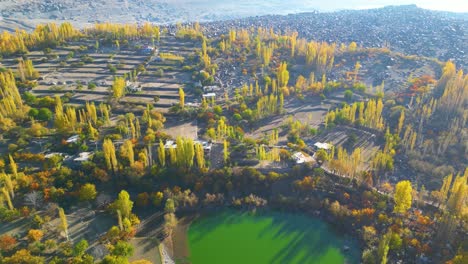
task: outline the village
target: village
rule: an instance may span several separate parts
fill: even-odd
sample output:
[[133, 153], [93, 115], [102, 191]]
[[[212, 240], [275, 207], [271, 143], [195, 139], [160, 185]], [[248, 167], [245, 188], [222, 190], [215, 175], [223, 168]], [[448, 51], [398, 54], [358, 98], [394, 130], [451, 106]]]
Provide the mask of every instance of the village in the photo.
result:
[[[365, 11], [369, 19], [385, 19], [381, 12], [402, 12], [408, 19], [391, 26], [419, 27], [422, 33], [436, 22], [452, 28], [449, 38], [431, 39], [438, 50], [422, 47], [430, 35], [416, 33], [401, 40], [349, 30], [354, 20], [366, 30], [366, 24], [346, 11], [327, 14], [310, 13], [284, 17], [270, 16], [210, 23], [194, 23], [171, 25], [97, 23], [85, 29], [76, 29], [69, 23], [41, 26], [31, 33], [5, 33], [0, 38], [0, 104], [0, 188], [0, 240], [12, 243], [0, 243], [0, 261], [9, 264], [25, 256], [39, 263], [64, 263], [68, 261], [98, 263], [192, 263], [190, 227], [197, 227], [203, 235], [213, 232], [209, 224], [197, 226], [198, 219], [227, 210], [227, 225], [237, 222], [237, 211], [248, 217], [271, 213], [302, 214], [325, 222], [347, 236], [330, 245], [342, 261], [376, 263], [383, 259], [392, 263], [435, 263], [455, 259], [461, 254], [457, 251], [466, 236], [466, 195], [466, 119], [464, 115], [466, 103], [466, 77], [461, 70], [467, 66], [462, 34], [464, 22], [447, 21], [438, 16], [420, 28], [418, 24], [426, 11], [413, 11], [413, 6]], [[278, 255], [284, 262], [300, 253], [286, 247]], [[325, 26], [333, 20], [340, 20], [333, 30]], [[325, 17], [324, 23], [307, 27]], [[309, 264], [314, 255], [304, 256]]]

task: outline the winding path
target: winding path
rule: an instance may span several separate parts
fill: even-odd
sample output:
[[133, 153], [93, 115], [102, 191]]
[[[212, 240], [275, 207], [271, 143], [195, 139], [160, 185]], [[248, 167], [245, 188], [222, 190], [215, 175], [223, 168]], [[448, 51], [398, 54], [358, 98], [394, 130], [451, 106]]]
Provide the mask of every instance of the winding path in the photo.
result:
[[172, 259], [166, 249], [165, 245], [162, 243], [160, 244], [161, 248], [160, 250], [161, 256], [161, 262], [164, 264], [175, 264], [174, 260]]

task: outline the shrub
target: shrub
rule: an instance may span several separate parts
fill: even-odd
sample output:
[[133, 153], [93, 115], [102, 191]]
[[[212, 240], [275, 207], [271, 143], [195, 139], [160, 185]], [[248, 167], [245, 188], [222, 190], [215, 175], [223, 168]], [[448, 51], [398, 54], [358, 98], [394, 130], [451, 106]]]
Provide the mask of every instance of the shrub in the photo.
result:
[[95, 83], [91, 82], [88, 84], [88, 89], [91, 90], [93, 90], [97, 87]]

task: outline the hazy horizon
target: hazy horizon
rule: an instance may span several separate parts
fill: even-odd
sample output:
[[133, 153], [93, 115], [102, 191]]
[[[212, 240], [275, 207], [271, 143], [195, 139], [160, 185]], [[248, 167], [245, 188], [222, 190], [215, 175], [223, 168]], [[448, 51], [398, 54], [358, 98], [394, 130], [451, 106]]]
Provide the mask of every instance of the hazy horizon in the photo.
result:
[[[250, 13], [254, 11], [260, 15], [270, 13], [276, 13], [280, 14], [316, 11], [326, 12], [350, 9], [366, 9], [379, 8], [392, 5], [409, 5], [414, 4], [421, 8], [433, 10], [454, 12], [459, 13], [468, 13], [468, 1], [464, 0], [448, 0], [444, 1], [436, 0], [376, 0], [372, 1], [364, 0], [345, 0], [325, 2], [321, 0], [290, 0], [286, 3], [282, 0], [255, 1], [249, 0], [238, 0], [234, 1], [228, 0], [219, 0], [214, 2], [211, 0], [162, 0], [161, 3], [165, 3], [185, 9], [189, 7], [196, 9], [202, 7], [209, 9], [241, 8], [245, 8], [239, 13]], [[129, 4], [133, 0], [127, 0]]]
[[[409, 5], [414, 4], [421, 8], [440, 11], [446, 11], [460, 13], [464, 13], [468, 12], [468, 1], [464, 0], [449, 0], [445, 1], [435, 0], [376, 0], [372, 1], [362, 0], [349, 0], [345, 1], [334, 1], [330, 3], [318, 3], [318, 5], [322, 5], [326, 7], [319, 11], [330, 11], [348, 9], [365, 9], [380, 8], [385, 6], [396, 5]], [[317, 4], [318, 0], [305, 0], [305, 2], [312, 4]]]

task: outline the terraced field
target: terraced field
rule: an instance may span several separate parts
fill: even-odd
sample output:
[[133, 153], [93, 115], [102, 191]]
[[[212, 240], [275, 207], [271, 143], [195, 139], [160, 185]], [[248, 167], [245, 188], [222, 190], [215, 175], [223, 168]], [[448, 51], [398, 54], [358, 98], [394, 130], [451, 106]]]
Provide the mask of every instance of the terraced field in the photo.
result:
[[[32, 60], [34, 66], [40, 74], [38, 85], [31, 91], [37, 96], [48, 96], [63, 95], [67, 93], [72, 93], [70, 103], [77, 104], [83, 104], [88, 101], [101, 102], [107, 102], [111, 97], [110, 90], [115, 76], [123, 76], [143, 65], [146, 71], [138, 75], [135, 85], [142, 87], [141, 91], [135, 92], [129, 92], [121, 99], [115, 107], [125, 111], [143, 109], [148, 103], [165, 113], [173, 105], [179, 103], [179, 88], [192, 84], [192, 72], [182, 69], [185, 65], [189, 64], [195, 56], [195, 51], [201, 45], [197, 42], [176, 40], [174, 36], [165, 36], [155, 45], [158, 51], [154, 55], [144, 54], [136, 47], [118, 49], [114, 46], [106, 46], [95, 49], [95, 42], [85, 41], [71, 43], [67, 46], [51, 50], [46, 53], [42, 51], [33, 51], [22, 57]], [[2, 66], [16, 70], [18, 58], [7, 58], [2, 61]], [[160, 53], [169, 54], [184, 58], [182, 61], [160, 58]], [[186, 90], [186, 102], [192, 102], [197, 100]], [[149, 43], [134, 43], [135, 46], [149, 45]], [[96, 84], [92, 89], [87, 88], [90, 83]]]

